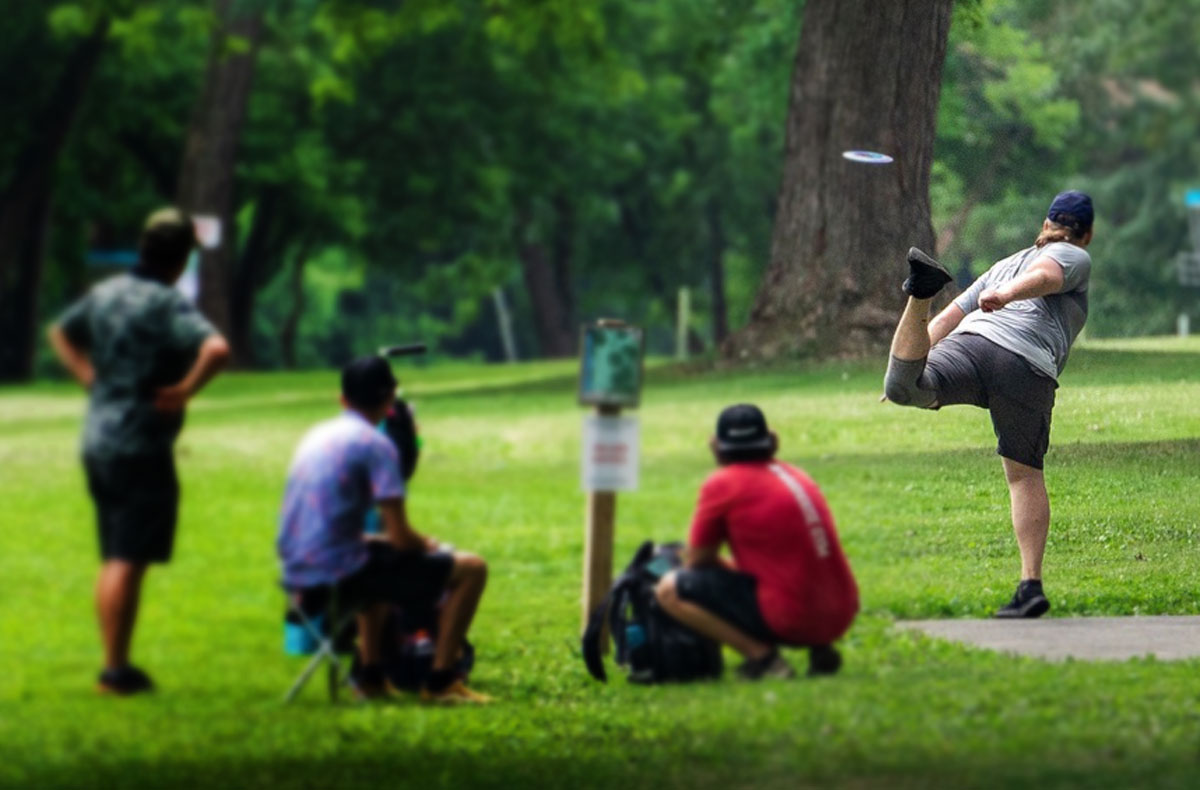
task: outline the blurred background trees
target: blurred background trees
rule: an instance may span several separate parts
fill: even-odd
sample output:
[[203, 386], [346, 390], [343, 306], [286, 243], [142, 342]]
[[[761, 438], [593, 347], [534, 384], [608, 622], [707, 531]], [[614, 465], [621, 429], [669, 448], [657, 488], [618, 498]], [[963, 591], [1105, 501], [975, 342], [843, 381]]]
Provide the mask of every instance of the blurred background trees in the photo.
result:
[[[444, 353], [503, 359], [497, 308], [510, 312], [517, 354], [524, 357], [574, 354], [578, 322], [605, 314], [643, 323], [653, 351], [670, 349], [678, 288], [692, 289], [692, 348], [716, 350], [747, 324], [768, 268], [785, 170], [784, 140], [805, 3], [795, 0], [412, 0], [50, 0], [36, 4], [7, 0], [0, 44], [6, 111], [0, 119], [0, 380], [22, 379], [46, 367], [40, 328], [90, 282], [127, 264], [143, 216], [158, 204], [174, 202], [223, 220], [222, 244], [203, 253], [201, 305], [230, 334], [241, 366], [328, 366], [387, 342], [424, 338]], [[1172, 264], [1187, 242], [1182, 192], [1200, 185], [1200, 0], [960, 0], [955, 2], [940, 90], [928, 201], [938, 253], [952, 269], [980, 270], [1030, 241], [1053, 193], [1069, 187], [1092, 191], [1098, 210], [1091, 334], [1165, 333], [1196, 298], [1176, 288]], [[902, 276], [901, 260], [853, 261], [886, 281]], [[881, 117], [881, 142], [895, 130]], [[913, 228], [912, 244], [929, 231]]]

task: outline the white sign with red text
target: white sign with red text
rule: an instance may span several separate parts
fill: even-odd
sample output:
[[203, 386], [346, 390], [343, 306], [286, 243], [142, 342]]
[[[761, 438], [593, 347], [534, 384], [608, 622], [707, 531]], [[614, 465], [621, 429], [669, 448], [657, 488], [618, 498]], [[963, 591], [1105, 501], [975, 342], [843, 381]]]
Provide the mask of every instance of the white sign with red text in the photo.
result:
[[584, 417], [582, 450], [581, 479], [583, 489], [587, 491], [627, 491], [636, 490], [638, 485], [640, 442], [639, 424], [636, 417], [589, 415]]

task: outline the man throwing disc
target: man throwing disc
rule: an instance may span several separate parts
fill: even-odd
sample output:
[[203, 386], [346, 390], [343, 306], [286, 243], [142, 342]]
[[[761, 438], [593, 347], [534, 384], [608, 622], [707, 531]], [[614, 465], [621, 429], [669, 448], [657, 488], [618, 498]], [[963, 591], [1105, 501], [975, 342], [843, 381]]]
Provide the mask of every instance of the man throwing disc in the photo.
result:
[[1038, 617], [1051, 608], [1042, 586], [1042, 563], [1051, 513], [1043, 475], [1043, 459], [1047, 450], [1057, 379], [1064, 368], [1072, 344], [1084, 326], [1088, 310], [1088, 289], [1091, 261], [1086, 248], [1092, 239], [1094, 212], [1090, 196], [1070, 190], [1055, 196], [1034, 244], [999, 261], [931, 321], [931, 301], [953, 277], [939, 263], [914, 247], [907, 254], [911, 273], [902, 288], [910, 297], [894, 337], [885, 382], [886, 397], [896, 404], [932, 409], [955, 404], [969, 404], [989, 409], [1010, 494], [1012, 520], [1022, 560], [1021, 580], [1011, 601], [996, 612], [997, 618]]

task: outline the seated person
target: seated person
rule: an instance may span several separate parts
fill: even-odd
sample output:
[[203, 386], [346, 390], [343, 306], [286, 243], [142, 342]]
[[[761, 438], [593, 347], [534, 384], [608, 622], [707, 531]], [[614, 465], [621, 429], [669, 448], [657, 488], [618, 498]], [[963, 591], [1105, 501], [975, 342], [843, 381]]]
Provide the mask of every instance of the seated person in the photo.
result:
[[[734, 648], [747, 659], [737, 672], [744, 678], [794, 677], [794, 670], [780, 654], [779, 644], [810, 648], [809, 675], [835, 674], [842, 660], [832, 643], [847, 631], [859, 608], [857, 587], [838, 540], [830, 510], [816, 485], [803, 471], [774, 459], [779, 443], [757, 406], [743, 404], [729, 407], [721, 413], [710, 445], [720, 469], [709, 477], [702, 489], [690, 532], [688, 559], [683, 569], [665, 575], [656, 588], [657, 599], [668, 614], [703, 635]], [[730, 546], [736, 567], [724, 565], [718, 553], [725, 542]]]
[[[471, 554], [439, 551], [437, 541], [417, 534], [406, 520], [405, 490], [396, 447], [376, 426], [391, 408], [397, 383], [385, 358], [372, 356], [353, 361], [342, 372], [343, 413], [312, 428], [298, 446], [289, 470], [276, 547], [284, 567], [284, 583], [290, 590], [335, 585], [340, 607], [359, 610], [360, 668], [354, 680], [359, 695], [368, 698], [388, 695], [382, 668], [380, 635], [388, 605], [430, 609], [446, 594], [440, 613], [432, 672], [420, 694], [423, 701], [487, 703], [489, 698], [468, 689], [453, 669], [486, 584], [487, 568], [483, 560]], [[379, 508], [383, 529], [381, 539], [369, 539], [364, 533], [365, 516], [373, 504]]]

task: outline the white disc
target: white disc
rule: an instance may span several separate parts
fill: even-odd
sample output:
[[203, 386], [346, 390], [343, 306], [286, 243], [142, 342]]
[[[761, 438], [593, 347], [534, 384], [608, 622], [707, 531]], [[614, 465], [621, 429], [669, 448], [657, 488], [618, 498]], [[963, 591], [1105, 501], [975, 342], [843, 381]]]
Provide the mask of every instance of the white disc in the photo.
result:
[[848, 160], [861, 163], [874, 164], [885, 164], [894, 162], [893, 157], [885, 154], [871, 151], [861, 150], [848, 150], [843, 153], [843, 157]]

